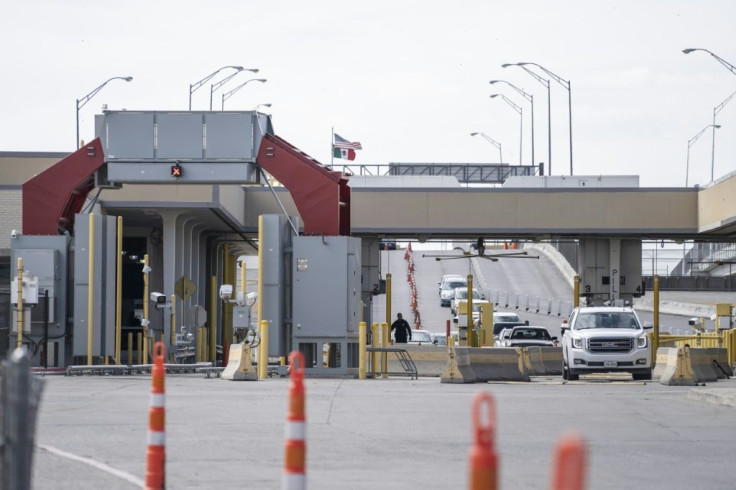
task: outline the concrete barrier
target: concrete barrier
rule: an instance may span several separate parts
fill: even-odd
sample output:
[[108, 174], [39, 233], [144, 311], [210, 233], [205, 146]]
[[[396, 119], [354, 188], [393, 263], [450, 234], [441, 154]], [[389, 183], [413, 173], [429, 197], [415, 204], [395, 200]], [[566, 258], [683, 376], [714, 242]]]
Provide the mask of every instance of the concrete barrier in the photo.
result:
[[221, 379], [232, 380], [257, 380], [257, 373], [252, 365], [250, 345], [240, 343], [230, 345], [227, 365], [221, 374]]
[[655, 371], [659, 373], [659, 380], [660, 384], [671, 386], [694, 386], [699, 382], [692, 368], [689, 352], [691, 348], [685, 347], [676, 348], [672, 347], [664, 347], [657, 350], [657, 364]]
[[[431, 344], [424, 345], [404, 344], [396, 344], [395, 347], [400, 347], [405, 349], [416, 366], [418, 376], [427, 377], [440, 377], [447, 367], [448, 357], [448, 350], [447, 346], [439, 346]], [[389, 353], [388, 362], [388, 372], [402, 372], [404, 369], [395, 355]]]
[[562, 347], [527, 347], [523, 349], [528, 352], [525, 357], [525, 361], [528, 372], [530, 376], [539, 376], [558, 375], [562, 374]]
[[[727, 357], [728, 359], [727, 349], [723, 348], [690, 348], [690, 356], [692, 368], [700, 382], [711, 381], [715, 381], [718, 379], [724, 379], [733, 374], [731, 369], [727, 365]], [[718, 363], [727, 372], [725, 373], [714, 363]]]
[[476, 377], [478, 382], [493, 381], [529, 381], [529, 374], [524, 361], [521, 348], [464, 348], [468, 349], [470, 357], [470, 365]]
[[470, 355], [468, 348], [458, 347], [450, 347], [448, 353], [448, 358], [445, 369], [440, 378], [441, 383], [463, 384], [470, 383], [474, 383], [478, 381], [473, 370], [470, 365]]

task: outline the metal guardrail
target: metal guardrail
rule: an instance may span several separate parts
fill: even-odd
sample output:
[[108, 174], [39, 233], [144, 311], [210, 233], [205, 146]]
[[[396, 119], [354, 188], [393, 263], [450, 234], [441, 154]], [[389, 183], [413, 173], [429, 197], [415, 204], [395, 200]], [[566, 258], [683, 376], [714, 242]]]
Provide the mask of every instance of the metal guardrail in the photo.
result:
[[[154, 364], [141, 364], [137, 365], [72, 365], [67, 368], [66, 374], [70, 376], [78, 375], [121, 375], [144, 374], [150, 374]], [[198, 369], [212, 368], [214, 366], [209, 362], [198, 362], [200, 363], [182, 364], [173, 364], [169, 363], [163, 364], [167, 374], [183, 374], [199, 372]]]

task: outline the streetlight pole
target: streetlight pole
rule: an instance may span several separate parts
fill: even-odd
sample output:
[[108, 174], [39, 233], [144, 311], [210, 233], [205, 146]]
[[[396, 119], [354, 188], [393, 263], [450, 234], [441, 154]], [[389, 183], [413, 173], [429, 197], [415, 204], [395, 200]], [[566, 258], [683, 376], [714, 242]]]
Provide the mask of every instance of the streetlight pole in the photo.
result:
[[502, 152], [502, 148], [501, 143], [498, 142], [484, 133], [480, 132], [474, 132], [469, 135], [474, 136], [479, 135], [495, 146], [496, 146], [499, 151], [500, 164], [501, 163], [503, 163]]
[[267, 82], [267, 79], [249, 79], [233, 89], [227, 92], [222, 94], [222, 101], [221, 110], [224, 110], [224, 105], [225, 101], [233, 95], [248, 83], [253, 81], [257, 81], [263, 83]]
[[491, 94], [489, 98], [494, 98], [499, 96], [513, 109], [520, 114], [520, 142], [519, 165], [523, 164], [522, 163], [523, 139], [523, 108], [514, 103], [514, 102], [502, 94]]
[[736, 75], [736, 66], [728, 62], [710, 51], [706, 49], [700, 48], [688, 48], [681, 51], [685, 54], [688, 54], [695, 51], [701, 51], [705, 52], [709, 54], [725, 67], [733, 74]]
[[689, 165], [690, 149], [694, 144], [704, 133], [708, 128], [712, 127], [715, 129], [722, 127], [720, 125], [716, 125], [710, 124], [705, 127], [701, 130], [692, 138], [688, 142], [687, 152], [686, 169], [686, 176], [685, 187], [688, 187], [689, 179], [688, 181], [689, 175]]
[[570, 160], [570, 175], [573, 175], [573, 147], [572, 124], [571, 99], [571, 80], [565, 80], [537, 63], [529, 62], [521, 62], [516, 64], [520, 66], [530, 65], [535, 66], [547, 74], [561, 85], [568, 90], [568, 100], [569, 122], [569, 138]]
[[532, 94], [527, 94], [524, 90], [519, 88], [513, 84], [507, 81], [503, 80], [492, 80], [488, 83], [492, 84], [499, 83], [504, 83], [506, 84], [515, 90], [527, 100], [531, 103], [531, 148], [532, 166], [536, 165], [535, 152], [534, 125], [534, 98]]
[[[215, 71], [209, 75], [202, 79], [189, 86], [189, 109], [191, 112], [192, 105], [191, 101], [193, 93], [204, 85], [208, 81], [211, 79], [221, 71], [227, 68], [232, 68], [239, 72], [245, 69], [241, 66], [228, 65], [220, 68]], [[251, 68], [249, 71], [253, 71]], [[256, 68], [256, 72], [258, 71]]]
[[256, 69], [242, 69], [244, 70], [239, 70], [218, 82], [211, 84], [209, 109], [212, 111], [213, 103], [213, 94], [216, 90], [222, 86], [234, 77], [238, 75], [242, 71], [251, 71], [256, 73], [260, 70]]
[[536, 80], [546, 87], [548, 96], [548, 158], [547, 175], [552, 175], [552, 165], [551, 134], [551, 98], [550, 81], [549, 79], [545, 79], [527, 68], [516, 63], [512, 64], [501, 64], [502, 68], [505, 68], [509, 66], [518, 66], [533, 77]]
[[129, 76], [123, 77], [113, 77], [107, 80], [97, 87], [92, 91], [80, 99], [76, 99], [76, 149], [80, 149], [79, 120], [79, 112], [81, 108], [85, 105], [108, 83], [113, 80], [120, 79], [129, 82], [133, 80], [133, 77]]
[[712, 147], [711, 175], [711, 182], [715, 181], [714, 180], [714, 156], [715, 140], [716, 118], [717, 115], [734, 96], [736, 93], [735, 91], [720, 104], [714, 108], [713, 112]]

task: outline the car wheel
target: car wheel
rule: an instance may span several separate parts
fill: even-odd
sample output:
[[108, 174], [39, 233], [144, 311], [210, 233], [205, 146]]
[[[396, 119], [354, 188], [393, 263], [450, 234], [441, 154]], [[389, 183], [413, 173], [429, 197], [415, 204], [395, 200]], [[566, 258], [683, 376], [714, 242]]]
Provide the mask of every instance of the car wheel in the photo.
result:
[[569, 371], [567, 365], [567, 363], [563, 361], [563, 365], [562, 376], [563, 380], [569, 380]]
[[570, 371], [568, 367], [568, 380], [571, 381], [575, 381], [579, 380], [579, 374], [574, 374], [571, 372]]

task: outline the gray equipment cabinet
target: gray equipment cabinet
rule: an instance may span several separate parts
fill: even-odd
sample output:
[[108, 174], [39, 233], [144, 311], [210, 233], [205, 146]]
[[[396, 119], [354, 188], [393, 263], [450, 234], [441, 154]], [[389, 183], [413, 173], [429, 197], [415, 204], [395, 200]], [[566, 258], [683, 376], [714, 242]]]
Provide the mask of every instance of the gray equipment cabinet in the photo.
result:
[[301, 351], [305, 357], [305, 366], [308, 374], [341, 375], [357, 372], [358, 362], [358, 340], [361, 305], [361, 242], [359, 238], [344, 237], [302, 236], [293, 238], [293, 316], [292, 349]]

